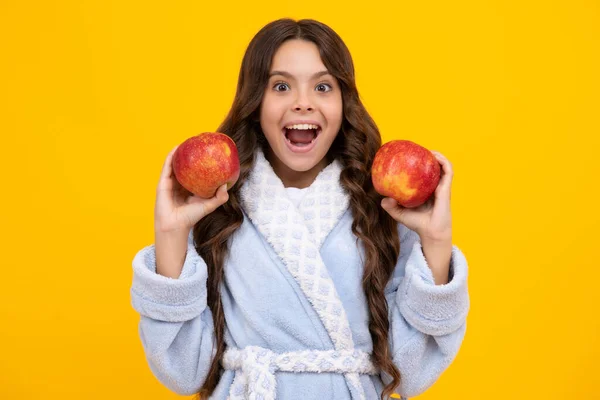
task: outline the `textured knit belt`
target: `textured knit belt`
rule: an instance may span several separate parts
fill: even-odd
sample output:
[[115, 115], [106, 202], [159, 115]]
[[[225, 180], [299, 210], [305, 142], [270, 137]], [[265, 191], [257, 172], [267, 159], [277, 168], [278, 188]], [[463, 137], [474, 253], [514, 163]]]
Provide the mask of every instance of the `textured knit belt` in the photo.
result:
[[267, 349], [256, 346], [248, 346], [243, 349], [231, 348], [226, 349], [221, 363], [226, 370], [236, 370], [235, 378], [232, 384], [228, 399], [235, 400], [255, 399], [274, 400], [276, 396], [276, 379], [274, 375], [276, 371], [291, 372], [330, 372], [344, 374], [376, 374], [380, 371], [374, 366], [368, 353], [360, 350], [313, 350], [279, 353], [275, 353]]

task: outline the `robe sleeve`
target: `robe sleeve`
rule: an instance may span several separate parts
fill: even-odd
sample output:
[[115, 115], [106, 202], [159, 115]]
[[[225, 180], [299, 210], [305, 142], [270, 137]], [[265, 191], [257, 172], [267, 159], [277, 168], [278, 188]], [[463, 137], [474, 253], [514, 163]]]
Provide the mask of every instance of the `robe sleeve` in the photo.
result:
[[214, 354], [213, 347], [214, 328], [211, 310], [207, 305], [207, 265], [197, 252], [190, 237], [183, 268], [179, 278], [173, 279], [156, 273], [156, 260], [154, 244], [141, 249], [133, 258], [133, 279], [130, 291], [132, 307], [140, 314], [138, 330], [145, 355], [151, 371], [160, 382], [174, 392], [184, 395], [194, 394], [200, 389], [208, 374]]
[[[453, 245], [452, 250], [449, 283], [442, 285], [435, 285], [433, 275], [425, 259], [418, 234], [399, 223], [400, 247], [400, 255], [392, 277], [386, 288], [390, 324], [389, 343], [393, 361], [401, 374], [401, 384], [395, 391], [403, 396], [410, 397], [421, 394], [431, 386], [449, 366], [456, 357], [466, 332], [466, 319], [470, 304], [467, 283], [467, 262], [459, 248]], [[391, 382], [391, 378], [383, 372], [381, 378], [386, 385]]]

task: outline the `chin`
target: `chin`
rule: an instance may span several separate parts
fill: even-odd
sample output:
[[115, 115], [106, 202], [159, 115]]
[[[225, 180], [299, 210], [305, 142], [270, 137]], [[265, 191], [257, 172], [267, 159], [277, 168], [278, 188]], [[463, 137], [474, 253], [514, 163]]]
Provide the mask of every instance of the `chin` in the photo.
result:
[[318, 164], [318, 160], [312, 158], [302, 159], [290, 159], [290, 156], [280, 161], [284, 164], [289, 168], [297, 172], [306, 172], [314, 168]]
[[290, 169], [297, 172], [305, 172], [309, 171], [319, 164], [325, 155], [321, 157], [315, 154], [307, 154], [301, 155], [289, 154], [289, 151], [284, 147], [283, 151], [275, 155], [279, 160], [283, 164]]

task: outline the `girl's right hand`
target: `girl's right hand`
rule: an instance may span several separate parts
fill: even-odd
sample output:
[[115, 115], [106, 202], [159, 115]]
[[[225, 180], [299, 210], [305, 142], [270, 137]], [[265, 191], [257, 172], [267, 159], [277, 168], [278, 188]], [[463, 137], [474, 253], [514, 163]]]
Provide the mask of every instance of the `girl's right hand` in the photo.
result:
[[219, 187], [214, 197], [207, 199], [200, 198], [182, 187], [175, 177], [172, 167], [172, 161], [173, 155], [178, 146], [176, 146], [168, 155], [163, 166], [159, 182], [157, 188], [154, 217], [155, 223], [155, 231], [162, 233], [189, 232], [197, 222], [223, 204], [228, 201], [227, 183]]

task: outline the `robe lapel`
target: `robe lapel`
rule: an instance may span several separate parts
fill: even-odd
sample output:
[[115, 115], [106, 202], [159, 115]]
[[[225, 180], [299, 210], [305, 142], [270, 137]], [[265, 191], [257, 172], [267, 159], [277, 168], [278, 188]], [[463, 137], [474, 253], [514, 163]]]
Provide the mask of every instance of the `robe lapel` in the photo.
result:
[[[293, 205], [281, 181], [265, 158], [263, 152], [258, 150], [254, 167], [241, 189], [241, 201], [244, 209], [254, 224], [272, 247], [290, 272], [317, 313], [337, 350], [354, 349], [354, 343], [345, 310], [319, 251], [326, 237], [337, 224], [348, 207], [348, 197], [338, 180], [342, 168], [341, 163], [336, 160], [323, 169], [309, 188], [298, 209]], [[344, 374], [352, 391], [358, 393], [357, 398], [364, 398], [364, 392], [357, 373]]]

